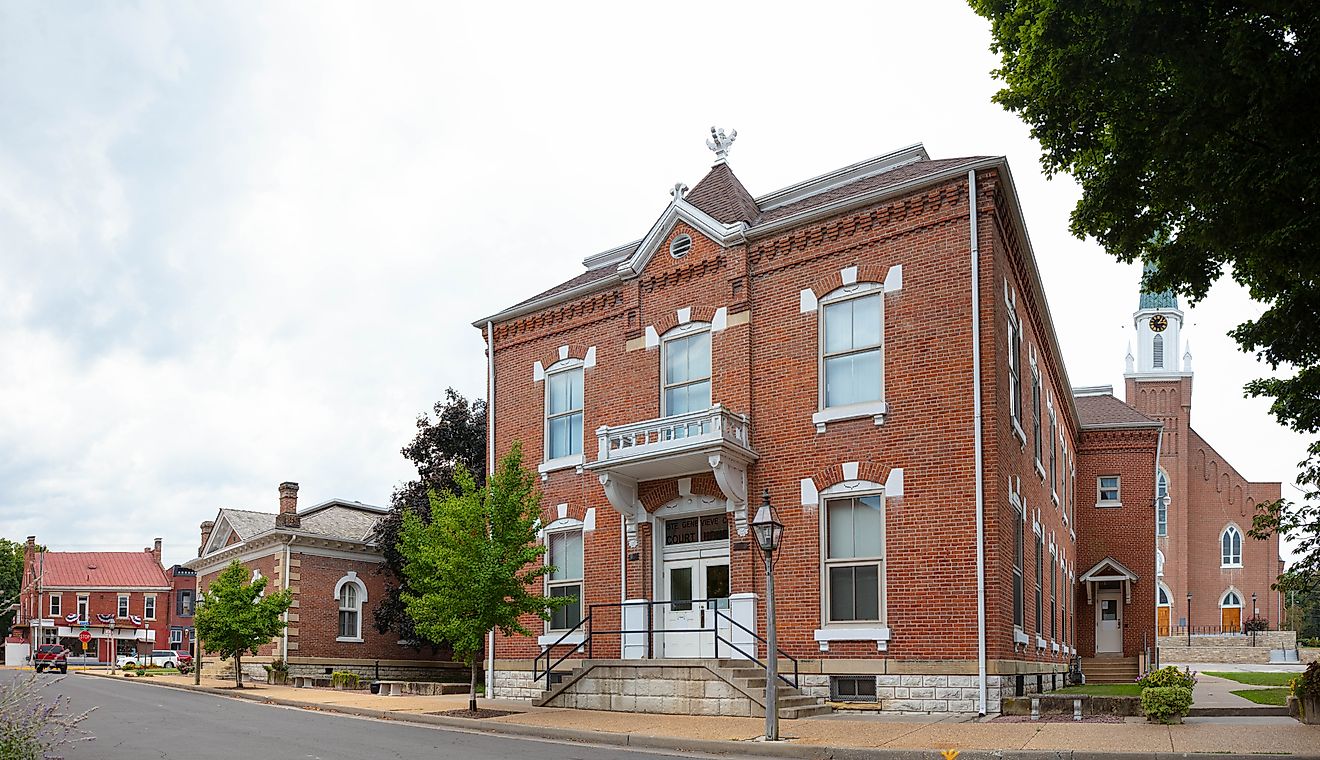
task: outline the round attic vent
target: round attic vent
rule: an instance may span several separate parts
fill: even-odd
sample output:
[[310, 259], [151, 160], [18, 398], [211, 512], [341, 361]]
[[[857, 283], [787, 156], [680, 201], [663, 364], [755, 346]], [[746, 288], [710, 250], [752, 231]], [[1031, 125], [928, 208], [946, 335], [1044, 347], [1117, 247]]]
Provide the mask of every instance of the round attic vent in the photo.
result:
[[680, 258], [688, 253], [692, 246], [692, 240], [690, 236], [685, 233], [673, 239], [671, 243], [669, 250], [672, 257], [676, 258]]

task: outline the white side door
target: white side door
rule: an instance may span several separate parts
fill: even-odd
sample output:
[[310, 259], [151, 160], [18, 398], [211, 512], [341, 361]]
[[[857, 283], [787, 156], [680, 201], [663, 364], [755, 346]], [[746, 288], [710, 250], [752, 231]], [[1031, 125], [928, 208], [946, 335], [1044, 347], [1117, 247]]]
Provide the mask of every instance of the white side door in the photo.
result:
[[697, 594], [701, 565], [699, 559], [684, 560], [666, 560], [664, 566], [664, 585], [667, 601], [663, 606], [663, 656], [667, 658], [692, 658], [701, 656], [701, 640], [704, 636], [697, 631], [702, 627], [704, 606], [691, 600], [702, 598]]
[[1096, 610], [1096, 653], [1119, 653], [1123, 652], [1122, 641], [1122, 610], [1121, 595], [1115, 594], [1098, 594]]

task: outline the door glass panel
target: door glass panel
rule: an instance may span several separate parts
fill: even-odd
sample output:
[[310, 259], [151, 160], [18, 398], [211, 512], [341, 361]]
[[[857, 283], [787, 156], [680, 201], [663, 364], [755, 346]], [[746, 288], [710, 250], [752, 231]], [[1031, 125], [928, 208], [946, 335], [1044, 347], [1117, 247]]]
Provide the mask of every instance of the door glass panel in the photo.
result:
[[708, 565], [705, 569], [706, 581], [705, 598], [713, 600], [708, 606], [720, 609], [727, 609], [729, 605], [728, 598], [730, 594], [730, 569], [728, 564]]
[[1102, 600], [1102, 620], [1109, 621], [1117, 621], [1117, 600]]
[[692, 579], [693, 567], [674, 567], [669, 570], [670, 585], [669, 596], [672, 611], [687, 611], [692, 609], [691, 601], [693, 584]]

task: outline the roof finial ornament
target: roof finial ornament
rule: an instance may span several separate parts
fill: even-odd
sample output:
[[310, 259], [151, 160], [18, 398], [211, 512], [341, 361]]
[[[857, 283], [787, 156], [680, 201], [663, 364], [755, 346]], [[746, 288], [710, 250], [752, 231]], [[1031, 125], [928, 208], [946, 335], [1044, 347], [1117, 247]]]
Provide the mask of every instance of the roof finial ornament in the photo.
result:
[[710, 128], [711, 138], [706, 140], [707, 147], [716, 154], [717, 159], [716, 164], [727, 160], [728, 153], [737, 136], [737, 131], [735, 128], [727, 137], [724, 131], [713, 126]]
[[670, 192], [671, 196], [676, 200], [681, 199], [689, 189], [687, 185], [681, 182], [676, 182]]

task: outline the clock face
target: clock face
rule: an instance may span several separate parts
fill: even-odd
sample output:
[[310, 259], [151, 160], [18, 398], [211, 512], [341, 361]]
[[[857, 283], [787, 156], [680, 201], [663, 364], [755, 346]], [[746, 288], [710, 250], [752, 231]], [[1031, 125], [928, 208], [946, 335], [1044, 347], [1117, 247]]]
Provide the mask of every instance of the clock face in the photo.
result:
[[1150, 327], [1155, 332], [1163, 332], [1167, 327], [1167, 318], [1162, 315], [1157, 314], [1150, 319]]

